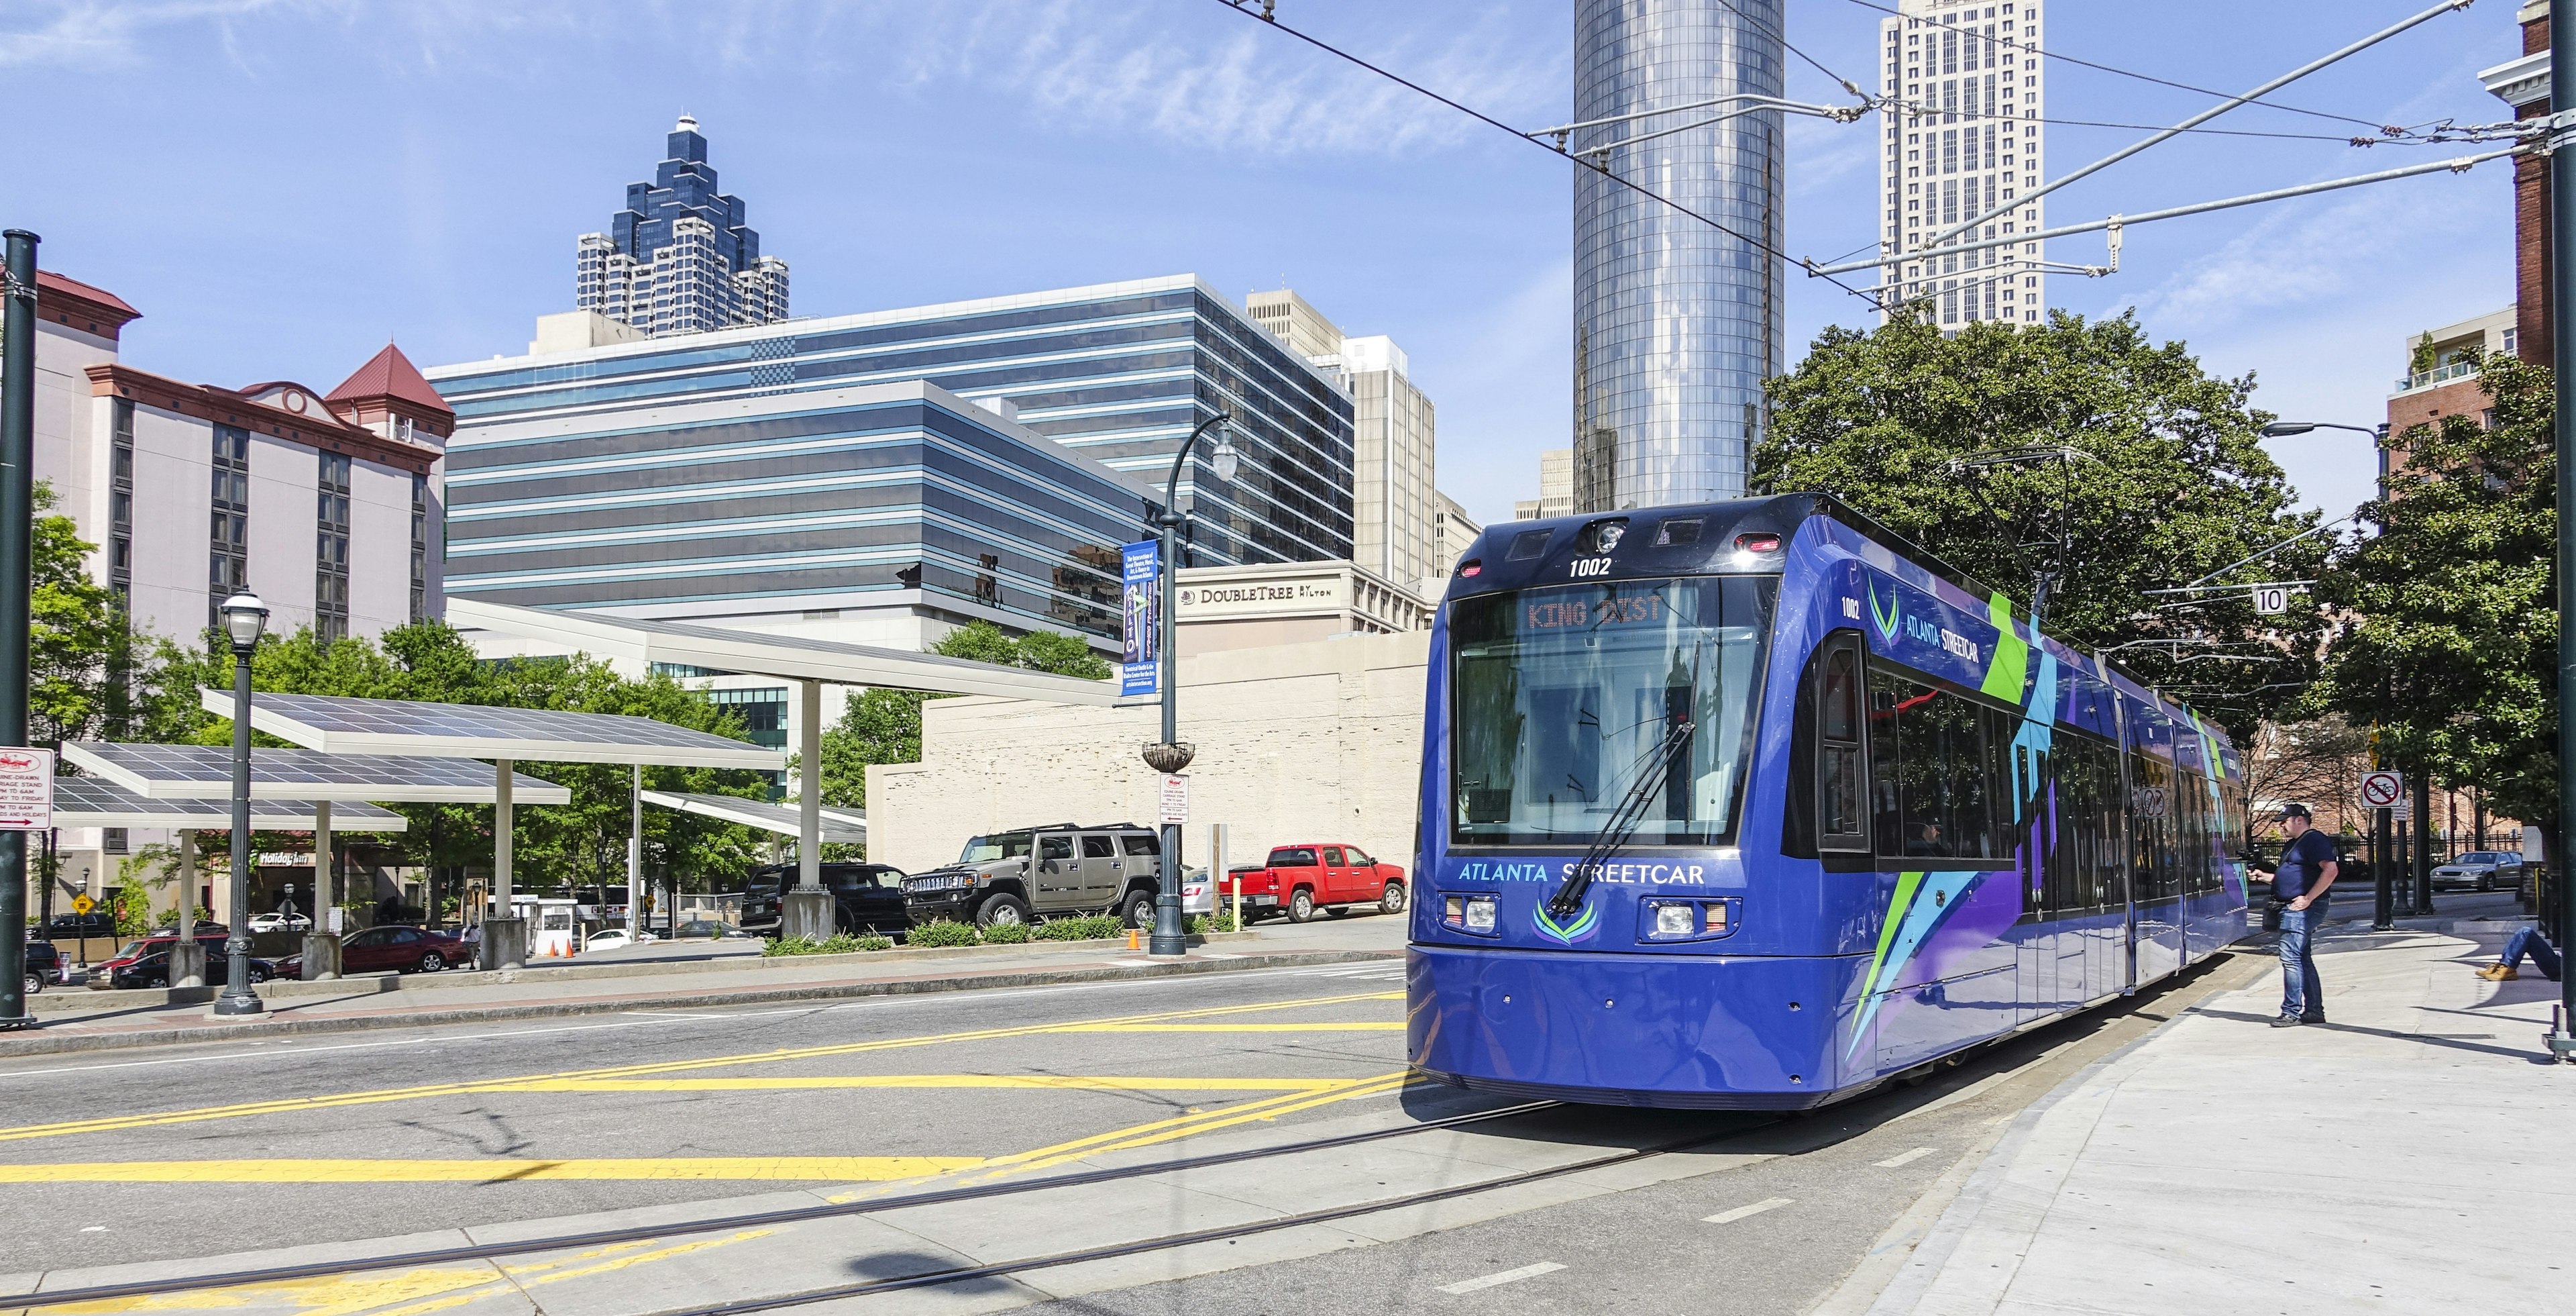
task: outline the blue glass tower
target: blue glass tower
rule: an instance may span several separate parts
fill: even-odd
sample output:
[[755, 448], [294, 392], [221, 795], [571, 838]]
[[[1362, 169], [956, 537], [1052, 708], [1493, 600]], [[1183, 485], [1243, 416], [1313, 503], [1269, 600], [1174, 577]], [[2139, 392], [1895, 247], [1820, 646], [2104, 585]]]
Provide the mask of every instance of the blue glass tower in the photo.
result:
[[[1574, 171], [1574, 497], [1578, 509], [1598, 510], [1714, 500], [1744, 493], [1750, 448], [1768, 417], [1762, 382], [1783, 366], [1784, 345], [1782, 239], [1783, 135], [1779, 112], [1762, 111], [1706, 122], [1737, 107], [1707, 103], [1737, 94], [1783, 94], [1782, 3], [1773, 0], [1576, 0], [1574, 122], [1652, 115], [1581, 131], [1566, 145], [1579, 155], [1602, 151], [1606, 169], [1641, 192], [1584, 167]], [[1654, 199], [1660, 195], [1743, 236], [1731, 236]]]
[[682, 117], [666, 138], [666, 158], [658, 165], [654, 181], [628, 184], [625, 209], [613, 216], [609, 233], [616, 250], [641, 262], [650, 262], [655, 252], [674, 242], [673, 222], [685, 216], [696, 216], [714, 229], [714, 244], [729, 273], [749, 269], [759, 258], [759, 234], [746, 225], [744, 201], [719, 190], [717, 172], [707, 162], [708, 145], [694, 118]]

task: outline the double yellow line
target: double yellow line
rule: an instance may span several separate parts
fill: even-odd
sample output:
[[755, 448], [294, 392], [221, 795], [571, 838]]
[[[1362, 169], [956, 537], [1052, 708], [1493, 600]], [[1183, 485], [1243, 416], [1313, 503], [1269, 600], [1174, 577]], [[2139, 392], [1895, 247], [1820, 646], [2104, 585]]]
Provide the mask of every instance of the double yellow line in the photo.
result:
[[[1163, 1027], [1262, 1012], [1403, 998], [1401, 992], [1368, 992], [1288, 1001], [941, 1033], [698, 1059], [558, 1072], [491, 1080], [465, 1081], [279, 1099], [0, 1128], [0, 1142], [65, 1136], [277, 1114], [288, 1114], [459, 1095], [524, 1091], [625, 1090], [614, 1083], [732, 1066], [776, 1064], [908, 1048], [1064, 1033], [1158, 1030]], [[1336, 1029], [1382, 1027], [1376, 1024], [1316, 1025]], [[1208, 1031], [1236, 1031], [1241, 1025], [1218, 1025]], [[583, 1086], [592, 1083], [611, 1085], [593, 1089]]]

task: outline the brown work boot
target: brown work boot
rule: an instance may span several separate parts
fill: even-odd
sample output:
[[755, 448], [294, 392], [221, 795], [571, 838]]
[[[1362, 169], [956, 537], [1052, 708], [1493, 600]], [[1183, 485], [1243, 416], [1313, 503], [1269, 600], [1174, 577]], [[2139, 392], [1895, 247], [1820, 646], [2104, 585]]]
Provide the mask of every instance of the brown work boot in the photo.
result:
[[2515, 968], [2500, 964], [2494, 964], [2479, 970], [2477, 976], [2492, 981], [2507, 981], [2518, 980], [2519, 974]]

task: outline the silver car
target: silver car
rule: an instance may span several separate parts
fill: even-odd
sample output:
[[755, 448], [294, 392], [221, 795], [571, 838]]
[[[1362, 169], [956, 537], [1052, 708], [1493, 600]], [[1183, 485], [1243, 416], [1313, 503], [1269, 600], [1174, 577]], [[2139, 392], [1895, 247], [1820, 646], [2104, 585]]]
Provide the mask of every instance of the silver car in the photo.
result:
[[2523, 859], [2519, 853], [2503, 851], [2472, 851], [2434, 868], [2431, 877], [2436, 890], [2465, 890], [2484, 891], [2518, 889], [2523, 877]]

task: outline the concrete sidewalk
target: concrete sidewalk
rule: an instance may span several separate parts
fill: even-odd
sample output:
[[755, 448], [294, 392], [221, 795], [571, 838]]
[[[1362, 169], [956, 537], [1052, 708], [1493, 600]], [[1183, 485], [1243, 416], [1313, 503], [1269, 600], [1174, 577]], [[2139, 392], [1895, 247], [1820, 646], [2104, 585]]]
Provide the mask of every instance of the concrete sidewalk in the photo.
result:
[[1157, 960], [1120, 942], [1050, 943], [774, 959], [750, 958], [548, 968], [514, 972], [360, 976], [332, 982], [262, 984], [258, 990], [271, 1013], [250, 1021], [214, 1017], [204, 998], [173, 1001], [171, 992], [57, 990], [32, 999], [42, 1026], [0, 1035], [0, 1058], [158, 1044], [634, 1011], [675, 1010], [942, 991], [986, 989], [1330, 963], [1401, 955], [1404, 919], [1374, 919], [1216, 935], [1179, 961]]
[[2330, 928], [2319, 957], [2329, 1024], [2278, 1030], [2279, 974], [2209, 1000], [2132, 1047], [2087, 1068], [2012, 1123], [1869, 1311], [1876, 1316], [2063, 1316], [2067, 1313], [2199, 1316], [2220, 1312], [2563, 1312], [2575, 1273], [2564, 1253], [2576, 1230], [2576, 1194], [2563, 1169], [2576, 1161], [2576, 1066], [2551, 1065], [2543, 1039], [2559, 989], [2530, 968], [2514, 983], [2476, 979], [2516, 922], [2463, 920], [2371, 933], [2366, 921]]

